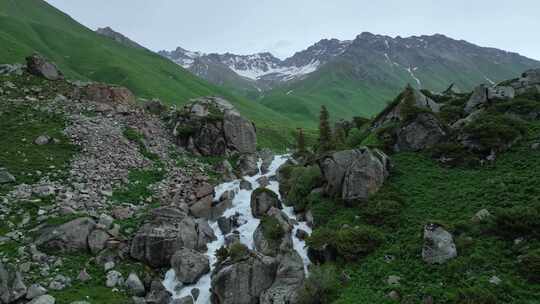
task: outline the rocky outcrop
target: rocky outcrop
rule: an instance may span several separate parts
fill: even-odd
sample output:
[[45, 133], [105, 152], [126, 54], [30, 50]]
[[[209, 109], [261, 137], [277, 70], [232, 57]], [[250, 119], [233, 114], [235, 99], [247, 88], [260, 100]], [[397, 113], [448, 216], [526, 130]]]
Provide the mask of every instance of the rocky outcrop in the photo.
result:
[[202, 251], [206, 251], [206, 244], [211, 241], [215, 240], [215, 236], [207, 221], [202, 219], [195, 219], [189, 216], [184, 212], [171, 207], [162, 207], [151, 212], [150, 218], [139, 230], [131, 242], [130, 254], [133, 258], [142, 262], [152, 267], [158, 268], [170, 266], [171, 257], [178, 251], [185, 247], [186, 248]]
[[540, 69], [534, 69], [524, 72], [521, 77], [510, 82], [509, 85], [516, 90], [516, 94], [520, 95], [529, 92], [534, 92], [540, 95]]
[[293, 226], [289, 221], [288, 216], [282, 211], [272, 207], [267, 213], [266, 217], [262, 220], [254, 232], [253, 237], [254, 244], [257, 251], [265, 255], [275, 257], [280, 253], [292, 251], [293, 247], [292, 234]]
[[54, 81], [64, 79], [62, 72], [56, 67], [56, 65], [50, 62], [44, 57], [38, 54], [34, 54], [26, 58], [28, 72], [34, 75], [46, 78], [46, 79]]
[[256, 218], [260, 218], [264, 216], [272, 208], [282, 208], [281, 204], [279, 200], [278, 195], [271, 190], [264, 188], [258, 188], [252, 192], [251, 199], [251, 203], [250, 203], [252, 215]]
[[263, 292], [260, 298], [260, 304], [290, 304], [301, 303], [298, 292], [304, 281], [305, 277], [304, 267], [302, 259], [296, 251], [292, 250], [283, 254], [278, 257], [279, 263], [277, 269], [276, 276], [272, 285], [270, 288]]
[[256, 133], [254, 125], [249, 121], [240, 115], [228, 101], [218, 97], [207, 97], [197, 99], [187, 105], [181, 110], [176, 112], [170, 117], [170, 121], [174, 128], [174, 134], [177, 139], [178, 144], [184, 147], [192, 153], [208, 156], [218, 156], [236, 154], [252, 154], [256, 152]]
[[319, 165], [324, 178], [326, 182], [325, 191], [328, 195], [341, 198], [346, 201], [363, 200], [367, 200], [370, 195], [376, 193], [383, 184], [389, 174], [390, 164], [389, 158], [382, 152], [376, 149], [362, 148], [336, 152], [320, 160]]
[[442, 264], [453, 258], [457, 257], [457, 251], [451, 234], [438, 224], [431, 223], [424, 226], [424, 245], [422, 249], [422, 257], [425, 262], [429, 264]]
[[418, 151], [431, 148], [443, 140], [447, 134], [443, 125], [436, 116], [431, 113], [420, 113], [410, 121], [406, 122], [396, 130], [396, 143], [394, 147], [394, 151]]
[[239, 260], [234, 260], [229, 259], [219, 264], [212, 275], [211, 290], [212, 303], [217, 304], [256, 304], [260, 303], [260, 298], [264, 291], [271, 287], [275, 279], [278, 264], [276, 259], [262, 255], [256, 252], [249, 251]]
[[0, 304], [6, 304], [13, 303], [18, 300], [22, 298], [27, 293], [27, 288], [23, 282], [21, 274], [17, 271], [13, 267], [9, 265], [4, 265], [0, 260]]
[[441, 105], [437, 103], [419, 91], [409, 86], [399, 95], [397, 100], [383, 111], [374, 121], [372, 125], [373, 130], [379, 128], [389, 123], [401, 122], [407, 118], [407, 111], [412, 107], [425, 111], [436, 113], [440, 112]]
[[171, 264], [173, 269], [174, 269], [177, 280], [183, 283], [187, 284], [191, 284], [197, 282], [202, 276], [210, 271], [210, 267], [208, 257], [204, 254], [188, 248], [182, 248], [174, 254], [171, 260]]
[[473, 93], [467, 102], [465, 106], [465, 113], [471, 113], [480, 108], [491, 102], [498, 100], [506, 100], [514, 98], [516, 94], [515, 89], [511, 86], [488, 86], [484, 84], [478, 86], [474, 89]]
[[57, 227], [47, 228], [43, 230], [39, 237], [35, 240], [35, 244], [41, 248], [71, 252], [76, 251], [88, 251], [89, 248], [88, 243], [88, 238], [96, 226], [96, 223], [91, 218], [83, 217], [84, 218], [79, 218], [64, 224]]
[[85, 100], [109, 105], [118, 107], [124, 104], [130, 104], [135, 103], [136, 99], [132, 92], [128, 89], [124, 87], [105, 84], [99, 83], [93, 83], [80, 87], [78, 87], [74, 90], [72, 98], [76, 99]]

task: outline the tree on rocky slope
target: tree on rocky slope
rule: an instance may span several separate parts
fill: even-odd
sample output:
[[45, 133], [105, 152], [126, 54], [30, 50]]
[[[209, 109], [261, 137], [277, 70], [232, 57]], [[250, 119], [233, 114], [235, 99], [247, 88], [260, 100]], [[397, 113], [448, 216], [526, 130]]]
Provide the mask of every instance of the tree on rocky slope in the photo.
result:
[[329, 114], [327, 109], [324, 105], [321, 106], [319, 126], [319, 152], [324, 152], [332, 150], [332, 131], [329, 122]]

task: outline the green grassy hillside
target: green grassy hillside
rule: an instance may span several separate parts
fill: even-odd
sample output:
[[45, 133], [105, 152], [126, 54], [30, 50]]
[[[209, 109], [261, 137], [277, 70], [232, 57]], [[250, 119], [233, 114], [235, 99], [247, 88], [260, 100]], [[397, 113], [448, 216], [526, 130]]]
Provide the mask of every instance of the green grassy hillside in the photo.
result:
[[[56, 63], [69, 79], [92, 80], [122, 85], [131, 89], [137, 96], [145, 98], [158, 97], [169, 104], [182, 104], [191, 98], [208, 95], [219, 95], [231, 100], [243, 114], [256, 122], [262, 133], [273, 133], [272, 138], [261, 138], [263, 145], [274, 145], [288, 139], [289, 131], [281, 131], [285, 126], [289, 126], [289, 120], [277, 113], [259, 104], [234, 95], [223, 89], [205, 82], [173, 63], [150, 51], [129, 47], [97, 34], [77, 22], [68, 16], [41, 0], [0, 0], [0, 63], [23, 62], [25, 57], [36, 50]], [[276, 135], [281, 135], [277, 141]]]

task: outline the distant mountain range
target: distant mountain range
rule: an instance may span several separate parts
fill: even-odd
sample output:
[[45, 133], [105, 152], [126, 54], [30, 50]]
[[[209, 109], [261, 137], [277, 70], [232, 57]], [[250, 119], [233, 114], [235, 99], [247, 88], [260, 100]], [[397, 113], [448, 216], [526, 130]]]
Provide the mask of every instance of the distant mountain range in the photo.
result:
[[[169, 59], [201, 78], [257, 101], [295, 121], [314, 126], [321, 105], [325, 104], [334, 117], [349, 118], [356, 115], [371, 116], [376, 114], [407, 84], [440, 92], [453, 83], [456, 90], [469, 91], [479, 83], [493, 84], [503, 80], [515, 77], [527, 69], [540, 67], [540, 62], [512, 52], [478, 46], [463, 40], [456, 40], [440, 34], [408, 37], [392, 37], [363, 32], [353, 40], [324, 39], [284, 60], [279, 59], [267, 52], [250, 55], [205, 53], [178, 48], [172, 51], [159, 51], [160, 55]], [[105, 34], [118, 41], [133, 44], [131, 40], [118, 33], [108, 30]]]
[[321, 104], [326, 104], [331, 113], [342, 118], [354, 115], [372, 116], [381, 110], [389, 99], [396, 94], [407, 84], [436, 91], [442, 91], [453, 83], [455, 88], [465, 91], [471, 90], [478, 83], [492, 84], [513, 77], [530, 68], [540, 67], [540, 62], [511, 52], [478, 46], [463, 40], [457, 40], [438, 34], [428, 36], [392, 37], [363, 32], [353, 40], [324, 39], [284, 60], [279, 59], [268, 52], [250, 55], [220, 54], [207, 54], [186, 50], [180, 47], [173, 51], [160, 51], [159, 54], [173, 61], [201, 78], [256, 99], [271, 108], [296, 120], [314, 120]]

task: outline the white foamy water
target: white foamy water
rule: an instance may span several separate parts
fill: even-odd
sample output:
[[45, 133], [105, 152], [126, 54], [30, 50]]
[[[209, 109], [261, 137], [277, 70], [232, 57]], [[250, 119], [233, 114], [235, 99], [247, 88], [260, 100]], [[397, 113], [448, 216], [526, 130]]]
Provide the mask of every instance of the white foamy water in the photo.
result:
[[[248, 181], [252, 186], [252, 190], [240, 190], [240, 180], [224, 183], [215, 187], [215, 200], [219, 200], [222, 195], [228, 191], [234, 191], [235, 195], [231, 207], [224, 212], [223, 216], [227, 217], [239, 214], [239, 223], [242, 225], [236, 229], [240, 234], [240, 241], [251, 249], [254, 248], [253, 234], [259, 224], [260, 220], [253, 217], [251, 211], [250, 205], [252, 192], [259, 187], [258, 179], [264, 176], [270, 178], [275, 177], [278, 169], [282, 165], [287, 161], [289, 155], [281, 155], [274, 158], [266, 174], [262, 174], [260, 168], [263, 162], [259, 160], [259, 173], [253, 176], [245, 176], [244, 179]], [[191, 295], [191, 290], [197, 288], [201, 291], [196, 303], [199, 304], [210, 304], [211, 273], [217, 260], [215, 254], [217, 250], [223, 246], [225, 242], [225, 238], [215, 221], [210, 221], [209, 224], [218, 239], [208, 244], [208, 249], [206, 255], [209, 257], [211, 272], [205, 275], [195, 284], [184, 286], [180, 289], [176, 287], [180, 284], [176, 279], [174, 270], [172, 269], [167, 272], [163, 283], [166, 289], [170, 291], [175, 299]], [[297, 238], [296, 233], [299, 228], [311, 234], [311, 230], [305, 222], [298, 222], [294, 227], [292, 234], [294, 248], [302, 258], [304, 262], [304, 268], [307, 275], [307, 268], [310, 263], [304, 241]], [[276, 181], [271, 181], [267, 188], [273, 191], [279, 196], [279, 183]], [[297, 220], [292, 207], [286, 207], [282, 210], [292, 219]]]

